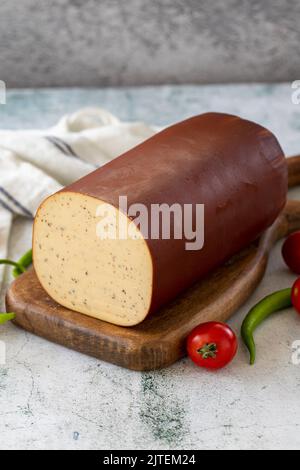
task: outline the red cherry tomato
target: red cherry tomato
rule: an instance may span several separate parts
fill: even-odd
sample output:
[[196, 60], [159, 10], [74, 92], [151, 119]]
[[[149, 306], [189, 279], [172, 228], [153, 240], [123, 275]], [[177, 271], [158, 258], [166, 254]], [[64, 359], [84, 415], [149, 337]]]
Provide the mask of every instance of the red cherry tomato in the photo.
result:
[[236, 354], [238, 347], [237, 337], [227, 324], [216, 322], [209, 322], [201, 324], [192, 330], [187, 339], [187, 352], [192, 361], [199, 366], [210, 369], [219, 369], [224, 367], [229, 363], [230, 363]]
[[286, 240], [283, 246], [282, 250], [282, 254], [285, 262], [290, 269], [296, 274], [300, 274], [300, 230], [290, 235]]
[[292, 299], [292, 303], [297, 312], [300, 314], [300, 278], [298, 278], [294, 284], [292, 288], [292, 293], [291, 297]]

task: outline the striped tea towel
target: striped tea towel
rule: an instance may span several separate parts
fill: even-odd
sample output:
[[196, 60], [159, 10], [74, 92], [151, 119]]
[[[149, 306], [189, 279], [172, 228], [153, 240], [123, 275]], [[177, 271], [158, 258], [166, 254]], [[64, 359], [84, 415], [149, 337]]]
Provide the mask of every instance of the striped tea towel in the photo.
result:
[[[32, 220], [37, 209], [42, 200], [62, 187], [80, 178], [138, 144], [155, 133], [155, 129], [142, 123], [124, 123], [105, 110], [96, 108], [87, 108], [70, 115], [64, 116], [56, 126], [47, 130], [13, 131], [0, 130], [0, 258], [6, 258], [12, 223], [16, 217], [21, 217], [25, 220]], [[0, 288], [3, 278], [4, 268], [0, 266]], [[24, 245], [24, 252], [30, 247]]]

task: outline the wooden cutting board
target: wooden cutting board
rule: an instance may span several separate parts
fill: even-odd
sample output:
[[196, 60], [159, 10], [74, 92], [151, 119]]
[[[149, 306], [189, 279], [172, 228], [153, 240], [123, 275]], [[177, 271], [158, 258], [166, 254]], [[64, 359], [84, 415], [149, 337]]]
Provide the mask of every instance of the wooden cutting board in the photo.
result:
[[[166, 367], [185, 355], [185, 342], [188, 334], [197, 324], [208, 321], [226, 321], [247, 299], [258, 285], [264, 275], [270, 250], [277, 240], [300, 228], [300, 201], [289, 201], [285, 209], [276, 222], [260, 239], [196, 285], [191, 288], [173, 302], [139, 325], [128, 328], [117, 326], [71, 311], [59, 305], [50, 298], [40, 285], [33, 269], [24, 274], [14, 281], [7, 293], [6, 300], [7, 311], [17, 313], [14, 323], [28, 331], [54, 342], [106, 361], [134, 370], [149, 370]], [[300, 184], [300, 156], [288, 160], [290, 187]]]

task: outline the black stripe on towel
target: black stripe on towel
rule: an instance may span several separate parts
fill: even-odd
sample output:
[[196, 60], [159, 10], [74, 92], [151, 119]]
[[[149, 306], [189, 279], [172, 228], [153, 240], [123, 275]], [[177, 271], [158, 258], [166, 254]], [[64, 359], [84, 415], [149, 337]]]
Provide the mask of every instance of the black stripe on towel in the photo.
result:
[[79, 159], [80, 158], [75, 152], [70, 145], [63, 141], [62, 139], [55, 136], [45, 136], [46, 139], [54, 145], [63, 153], [68, 156], [71, 156]]
[[34, 218], [30, 211], [26, 208], [9, 193], [1, 186], [0, 187], [0, 192], [7, 197], [8, 200], [10, 201], [23, 212], [23, 214], [31, 219], [33, 219]]
[[0, 199], [0, 204], [1, 206], [12, 214], [14, 215], [15, 213], [5, 202]]

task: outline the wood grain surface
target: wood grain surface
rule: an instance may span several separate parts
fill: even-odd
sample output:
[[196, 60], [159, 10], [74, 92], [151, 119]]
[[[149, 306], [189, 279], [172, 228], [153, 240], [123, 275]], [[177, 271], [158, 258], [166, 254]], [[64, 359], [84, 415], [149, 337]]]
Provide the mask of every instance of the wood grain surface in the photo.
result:
[[[293, 231], [300, 229], [300, 201], [288, 201], [284, 210], [272, 227], [257, 241], [189, 290], [154, 315], [135, 327], [126, 328], [110, 324], [67, 309], [54, 302], [41, 287], [33, 269], [24, 274], [13, 282], [6, 295], [6, 311], [14, 311], [16, 315], [15, 324], [34, 334], [72, 349], [127, 368], [137, 370], [151, 370], [168, 366], [185, 355], [185, 344], [186, 338], [191, 329], [200, 323], [213, 320], [218, 321], [227, 321], [248, 298], [259, 284], [265, 272], [270, 251], [275, 242]], [[289, 187], [300, 185], [300, 156], [288, 159]]]

